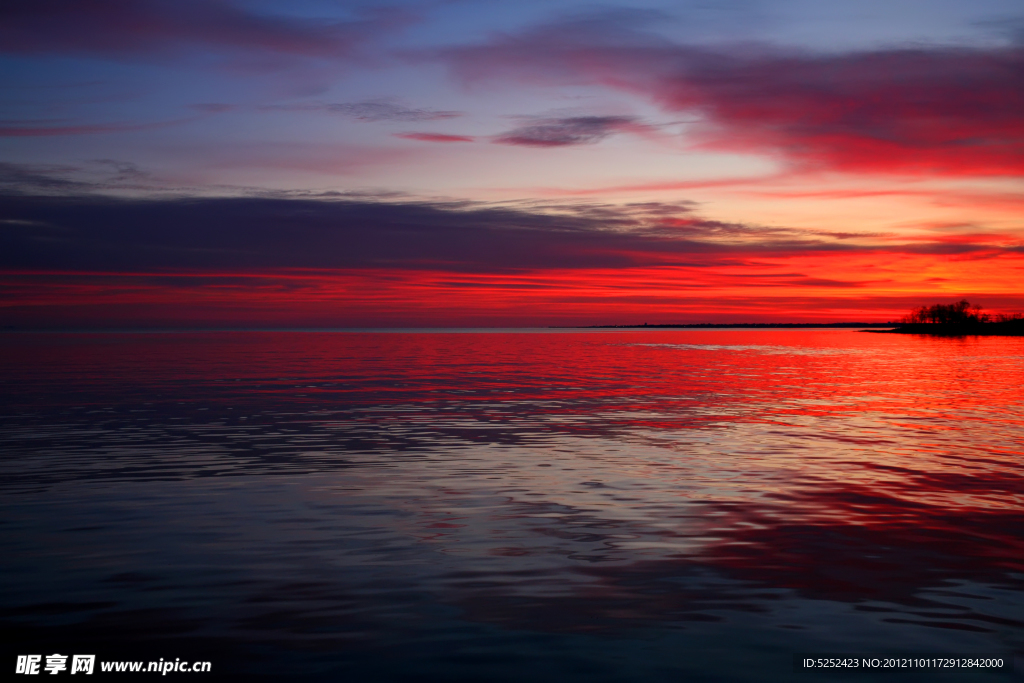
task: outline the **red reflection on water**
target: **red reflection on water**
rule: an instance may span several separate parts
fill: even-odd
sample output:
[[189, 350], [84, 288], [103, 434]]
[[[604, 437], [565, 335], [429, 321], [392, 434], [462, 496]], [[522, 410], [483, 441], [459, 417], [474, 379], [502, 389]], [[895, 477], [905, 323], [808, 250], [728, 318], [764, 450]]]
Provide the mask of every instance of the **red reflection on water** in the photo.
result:
[[[189, 420], [229, 428], [244, 416], [254, 425], [283, 430], [327, 454], [322, 457], [284, 449], [245, 461], [205, 461], [189, 475], [187, 458], [177, 459], [183, 476], [258, 474], [286, 464], [290, 471], [335, 472], [346, 453], [359, 452], [363, 462], [411, 448], [437, 467], [410, 475], [391, 461], [380, 485], [408, 477], [424, 488], [404, 502], [420, 519], [412, 535], [423, 543], [478, 545], [473, 529], [497, 529], [502, 514], [519, 524], [518, 545], [479, 546], [482, 553], [503, 558], [510, 573], [556, 538], [566, 541], [562, 569], [590, 577], [584, 588], [534, 602], [512, 598], [500, 587], [459, 589], [451, 599], [481, 619], [521, 623], [536, 628], [592, 629], [656, 619], [712, 620], [716, 609], [764, 611], [778, 598], [749, 592], [748, 587], [791, 590], [806, 598], [930, 608], [935, 602], [920, 593], [970, 582], [1023, 588], [1012, 573], [1024, 571], [1024, 469], [1024, 432], [1020, 388], [1024, 340], [991, 338], [933, 339], [826, 330], [702, 331], [555, 333], [237, 333], [5, 337], [2, 363], [7, 413], [148, 404]], [[931, 626], [980, 630], [1021, 623], [965, 607], [959, 611], [919, 616]], [[432, 490], [505, 496], [508, 504], [488, 518], [450, 496], [435, 513]], [[526, 524], [526, 500], [590, 517], [578, 528], [556, 516]], [[662, 540], [669, 549], [625, 551], [622, 536]], [[56, 461], [36, 483], [79, 476]], [[548, 446], [546, 468], [525, 468], [526, 456]], [[534, 450], [459, 453], [475, 443]], [[490, 478], [472, 476], [468, 463], [487, 460]], [[732, 584], [702, 583], [710, 570]], [[606, 544], [606, 555], [584, 549], [584, 542]]]

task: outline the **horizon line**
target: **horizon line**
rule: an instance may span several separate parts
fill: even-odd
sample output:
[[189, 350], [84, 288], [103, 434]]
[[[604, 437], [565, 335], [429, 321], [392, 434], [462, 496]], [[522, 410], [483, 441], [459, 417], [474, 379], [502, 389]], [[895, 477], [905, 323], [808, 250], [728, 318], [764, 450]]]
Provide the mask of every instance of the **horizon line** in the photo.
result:
[[515, 331], [596, 330], [654, 330], [677, 329], [748, 329], [781, 328], [787, 329], [810, 328], [817, 329], [830, 328], [882, 327], [897, 326], [898, 322], [847, 322], [824, 323], [793, 323], [789, 322], [751, 323], [685, 323], [578, 325], [508, 326], [396, 326], [392, 327], [374, 326], [333, 327], [321, 326], [294, 326], [280, 327], [258, 326], [208, 327], [77, 327], [19, 328], [12, 326], [0, 327], [0, 334], [133, 334], [239, 332], [451, 332], [469, 331], [490, 332]]

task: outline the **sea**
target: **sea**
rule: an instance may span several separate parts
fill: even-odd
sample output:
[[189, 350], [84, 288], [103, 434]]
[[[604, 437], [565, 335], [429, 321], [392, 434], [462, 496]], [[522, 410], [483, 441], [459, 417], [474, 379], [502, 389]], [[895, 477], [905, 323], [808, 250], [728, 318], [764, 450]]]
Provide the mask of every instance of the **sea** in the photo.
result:
[[[539, 330], [330, 330], [0, 334], [0, 622], [7, 673], [59, 656], [93, 655], [96, 679], [131, 680], [131, 674], [101, 669], [111, 662], [209, 662], [210, 671], [139, 674], [143, 680], [549, 682], [909, 680], [1024, 681], [1024, 338], [893, 335], [850, 329]], [[78, 675], [40, 669], [37, 678]]]

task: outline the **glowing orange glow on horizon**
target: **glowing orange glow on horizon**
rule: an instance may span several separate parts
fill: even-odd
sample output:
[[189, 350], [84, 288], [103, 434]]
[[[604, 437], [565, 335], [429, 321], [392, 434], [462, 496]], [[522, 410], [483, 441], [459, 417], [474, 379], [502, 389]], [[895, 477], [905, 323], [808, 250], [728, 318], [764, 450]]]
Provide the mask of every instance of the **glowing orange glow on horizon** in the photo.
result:
[[1008, 253], [953, 255], [871, 252], [820, 252], [800, 255], [744, 254], [730, 262], [709, 258], [706, 265], [653, 265], [624, 269], [552, 269], [499, 273], [458, 272], [442, 269], [275, 270], [244, 272], [103, 273], [19, 271], [6, 273], [0, 280], [6, 324], [39, 325], [50, 319], [111, 324], [241, 324], [336, 326], [399, 325], [415, 326], [604, 324], [771, 321], [778, 322], [883, 321], [896, 319], [921, 302], [967, 297], [995, 313], [1024, 309], [1024, 297], [1015, 285], [1024, 275], [1024, 254]]

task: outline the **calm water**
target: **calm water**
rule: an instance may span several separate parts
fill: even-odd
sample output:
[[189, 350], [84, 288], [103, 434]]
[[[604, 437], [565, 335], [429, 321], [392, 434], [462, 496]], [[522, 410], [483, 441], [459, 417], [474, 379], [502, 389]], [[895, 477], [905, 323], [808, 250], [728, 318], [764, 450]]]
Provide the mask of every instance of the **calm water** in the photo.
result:
[[[209, 659], [216, 672], [246, 680], [431, 681], [549, 681], [820, 680], [792, 667], [793, 652], [1016, 653], [1019, 680], [1024, 659], [1024, 338], [913, 338], [845, 330], [679, 330], [643, 332], [341, 333], [283, 332], [0, 336], [0, 557], [0, 601], [7, 667], [16, 653], [95, 652], [103, 659]], [[953, 672], [920, 680], [1006, 680], [1008, 675]]]

